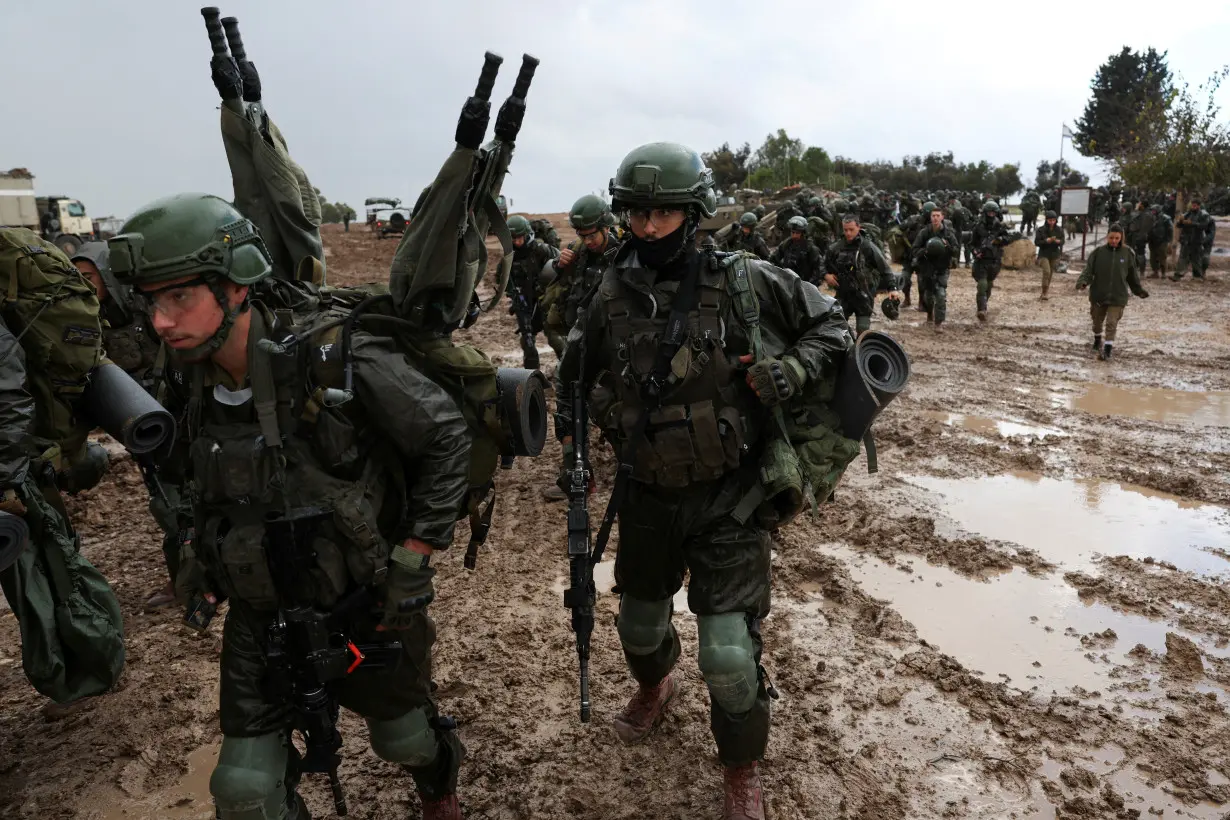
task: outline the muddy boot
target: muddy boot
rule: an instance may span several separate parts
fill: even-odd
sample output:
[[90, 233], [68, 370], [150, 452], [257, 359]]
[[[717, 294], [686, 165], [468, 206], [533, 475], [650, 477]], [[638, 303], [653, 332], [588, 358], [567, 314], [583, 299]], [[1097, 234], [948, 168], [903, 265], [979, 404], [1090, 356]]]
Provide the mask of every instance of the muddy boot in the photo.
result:
[[934, 323], [934, 332], [937, 334], [943, 334], [943, 321], [938, 321]]
[[901, 304], [901, 308], [907, 308], [911, 306], [911, 294], [908, 290], [904, 292], [904, 298]]
[[616, 717], [614, 721], [616, 733], [625, 744], [632, 744], [640, 742], [660, 723], [665, 713], [666, 708], [678, 692], [678, 685], [672, 675], [668, 674], [661, 682], [651, 687], [641, 686], [625, 708]]
[[1098, 358], [1103, 361], [1110, 361], [1112, 354], [1112, 350], [1113, 344], [1110, 342], [1106, 342], [1099, 354]]
[[1103, 337], [1099, 334], [1094, 336], [1094, 340], [1092, 346], [1093, 351], [1100, 352], [1102, 347], [1102, 341]]
[[984, 323], [987, 321], [988, 315], [988, 311], [985, 309], [979, 309], [976, 314], [976, 316], [979, 322]]
[[756, 761], [742, 766], [726, 767], [724, 771], [724, 807], [722, 820], [766, 820], [763, 792]]
[[154, 592], [146, 601], [144, 607], [146, 611], [165, 608], [175, 603], [176, 598], [173, 584], [169, 580], [162, 588]]
[[1049, 297], [1048, 293], [1049, 291], [1049, 287], [1044, 285], [1042, 289], [1041, 296], [1041, 301], [1049, 301]]
[[463, 820], [456, 794], [448, 794], [437, 800], [431, 800], [420, 792], [420, 798], [422, 802], [422, 814], [423, 820]]

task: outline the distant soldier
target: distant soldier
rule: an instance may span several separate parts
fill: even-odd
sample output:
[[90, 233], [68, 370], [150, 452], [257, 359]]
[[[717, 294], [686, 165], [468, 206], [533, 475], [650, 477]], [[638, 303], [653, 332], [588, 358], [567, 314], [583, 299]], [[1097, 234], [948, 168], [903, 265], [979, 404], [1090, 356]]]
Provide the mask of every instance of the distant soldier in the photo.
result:
[[[972, 270], [973, 276], [977, 283], [976, 307], [978, 320], [983, 323], [988, 319], [989, 301], [995, 280], [1001, 268], [1003, 246], [1013, 241], [1013, 235], [999, 218], [999, 206], [993, 201], [987, 201], [981, 208], [982, 219], [973, 228], [971, 243], [974, 248], [975, 259]], [[1018, 232], [1015, 237], [1021, 237]]]
[[883, 278], [891, 279], [893, 275], [878, 245], [866, 233], [856, 215], [848, 214], [842, 219], [843, 236], [830, 244], [825, 255], [825, 282], [836, 291], [836, 297], [847, 317], [853, 316], [856, 320], [856, 333], [861, 333], [870, 328], [874, 296]]
[[600, 197], [590, 194], [578, 199], [569, 212], [569, 222], [577, 233], [578, 239], [562, 250], [558, 258], [548, 262], [544, 274], [552, 280], [547, 284], [542, 304], [546, 312], [544, 328], [548, 341], [558, 357], [562, 357], [568, 332], [580, 314], [587, 308], [589, 297], [614, 253], [617, 243], [611, 239], [609, 230], [614, 221], [609, 205]]
[[352, 213], [347, 205], [342, 212], [342, 219], [344, 226], [344, 232], [349, 233], [349, 227], [352, 217]]
[[1093, 347], [1101, 360], [1110, 361], [1118, 324], [1122, 317], [1129, 298], [1129, 292], [1141, 298], [1148, 298], [1149, 294], [1140, 284], [1136, 254], [1129, 248], [1124, 246], [1122, 228], [1113, 222], [1108, 229], [1107, 243], [1094, 250], [1076, 284], [1077, 290], [1089, 289], [1094, 338]]
[[556, 230], [549, 220], [545, 218], [539, 218], [531, 221], [530, 226], [537, 238], [554, 249], [559, 250], [561, 246], [561, 241]]
[[1153, 213], [1144, 199], [1139, 199], [1129, 221], [1126, 238], [1129, 245], [1136, 253], [1139, 269], [1143, 272], [1146, 260], [1146, 251], [1154, 219]]
[[1042, 273], [1042, 283], [1041, 300], [1045, 301], [1049, 299], [1049, 288], [1057, 265], [1063, 250], [1064, 241], [1063, 230], [1059, 225], [1056, 213], [1048, 210], [1045, 214], [1045, 224], [1036, 231], [1034, 242], [1038, 249], [1038, 263]]
[[1150, 271], [1149, 278], [1160, 278], [1166, 276], [1166, 267], [1170, 246], [1174, 233], [1174, 224], [1172, 220], [1163, 210], [1162, 206], [1154, 204], [1150, 209], [1153, 215], [1153, 222], [1148, 239]]
[[1036, 222], [1041, 206], [1041, 200], [1036, 191], [1030, 188], [1022, 199], [1020, 204], [1022, 216], [1021, 227], [1022, 232], [1026, 235], [1032, 235], [1036, 227]]
[[1172, 277], [1173, 281], [1182, 280], [1186, 268], [1190, 265], [1194, 279], [1204, 279], [1210, 256], [1216, 228], [1215, 221], [1202, 207], [1201, 197], [1193, 197], [1189, 205], [1189, 209], [1177, 222], [1180, 232], [1180, 251], [1177, 267]]
[[523, 356], [523, 367], [536, 370], [539, 365], [539, 355], [537, 349], [537, 334], [543, 330], [543, 317], [540, 305], [540, 276], [547, 263], [558, 257], [559, 252], [541, 239], [536, 238], [528, 219], [520, 214], [508, 218], [508, 228], [514, 244], [513, 259], [508, 286], [510, 303], [509, 313], [516, 317]]
[[[970, 230], [973, 216], [955, 195], [951, 200], [948, 209], [948, 215], [958, 240], [961, 244], [964, 260], [964, 266], [969, 267], [972, 252], [968, 242], [963, 241], [965, 233]], [[953, 259], [954, 267], [961, 262], [962, 253], [958, 253]]]
[[770, 251], [764, 239], [756, 230], [759, 221], [753, 213], [749, 211], [743, 214], [740, 218], [738, 227], [732, 231], [726, 242], [725, 249], [729, 251], [745, 251], [753, 254], [766, 261], [770, 255]]
[[940, 331], [946, 316], [946, 295], [950, 267], [960, 251], [959, 241], [954, 229], [944, 218], [942, 211], [936, 209], [931, 211], [927, 225], [918, 232], [911, 248], [912, 266], [919, 274], [919, 307], [927, 312], [927, 322], [933, 322], [936, 330]]
[[790, 220], [788, 227], [790, 233], [789, 237], [777, 246], [770, 255], [769, 261], [773, 264], [792, 271], [805, 280], [815, 285], [819, 286], [824, 273], [824, 264], [823, 255], [819, 248], [807, 235], [808, 221], [802, 217], [796, 216]]

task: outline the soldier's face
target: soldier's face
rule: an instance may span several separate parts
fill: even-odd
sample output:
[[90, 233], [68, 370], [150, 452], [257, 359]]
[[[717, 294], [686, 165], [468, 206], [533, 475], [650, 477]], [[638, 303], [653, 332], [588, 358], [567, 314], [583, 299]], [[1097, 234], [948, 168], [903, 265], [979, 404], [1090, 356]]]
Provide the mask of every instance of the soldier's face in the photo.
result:
[[932, 227], [938, 229], [942, 227], [943, 221], [943, 213], [937, 210], [930, 213], [930, 222]]
[[1113, 248], [1118, 248], [1122, 241], [1122, 234], [1115, 232], [1108, 233], [1107, 241], [1108, 245]]
[[589, 231], [591, 232], [583, 234], [578, 233], [586, 248], [591, 251], [599, 251], [605, 246], [607, 237], [606, 228]]
[[519, 248], [524, 247], [527, 237], [523, 235], [520, 235], [513, 238], [514, 247]]
[[73, 260], [73, 263], [76, 267], [91, 284], [95, 290], [100, 303], [105, 301], [107, 294], [107, 290], [100, 273], [94, 263], [84, 259]]
[[853, 241], [858, 236], [860, 229], [859, 224], [854, 222], [843, 222], [842, 226], [844, 238], [848, 241]]
[[741, 232], [745, 235], [750, 235], [752, 232], [752, 228], [745, 226], [741, 226]]
[[628, 210], [628, 224], [634, 235], [638, 238], [652, 241], [672, 234], [683, 226], [687, 216], [683, 209], [669, 208], [633, 208]]
[[1057, 218], [1047, 218], [1046, 223], [1048, 226], [1053, 227], [1057, 224]]
[[791, 239], [797, 242], [803, 240], [803, 232], [799, 231], [791, 231]]
[[[198, 277], [185, 277], [169, 282], [138, 288], [138, 292], [142, 297], [156, 333], [173, 349], [186, 350], [205, 345], [222, 324], [224, 313], [213, 293]], [[231, 308], [240, 305], [247, 293], [248, 288], [228, 281], [222, 284]]]

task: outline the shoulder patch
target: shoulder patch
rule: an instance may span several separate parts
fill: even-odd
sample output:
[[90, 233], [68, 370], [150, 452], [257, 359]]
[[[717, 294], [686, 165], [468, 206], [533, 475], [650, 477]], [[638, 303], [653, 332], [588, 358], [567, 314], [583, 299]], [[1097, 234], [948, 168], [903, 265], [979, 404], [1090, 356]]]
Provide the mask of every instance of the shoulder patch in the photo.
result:
[[67, 325], [64, 329], [62, 337], [62, 341], [67, 344], [88, 347], [92, 347], [97, 344], [101, 336], [100, 331], [96, 328]]

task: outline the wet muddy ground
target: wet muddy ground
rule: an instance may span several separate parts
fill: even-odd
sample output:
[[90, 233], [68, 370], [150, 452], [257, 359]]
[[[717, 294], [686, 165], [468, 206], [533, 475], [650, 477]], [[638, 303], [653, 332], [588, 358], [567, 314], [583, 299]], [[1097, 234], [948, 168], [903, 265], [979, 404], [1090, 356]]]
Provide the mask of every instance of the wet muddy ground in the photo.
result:
[[[1209, 283], [1146, 280], [1152, 298], [1129, 305], [1110, 364], [1091, 352], [1087, 296], [1074, 290], [1076, 263], [1057, 279], [1049, 302], [1038, 301], [1038, 271], [1005, 271], [998, 280], [987, 326], [975, 322], [973, 282], [965, 268], [952, 273], [946, 331], [936, 335], [912, 309], [897, 322], [875, 321], [905, 344], [914, 367], [911, 385], [877, 425], [881, 471], [869, 476], [862, 458], [851, 467], [834, 503], [781, 532], [774, 556], [775, 609], [765, 625], [765, 663], [779, 693], [764, 777], [773, 818], [1226, 818], [1230, 812], [1230, 342], [1230, 284], [1218, 270]], [[720, 777], [708, 728], [706, 695], [695, 662], [695, 619], [679, 604], [684, 691], [660, 730], [639, 747], [620, 746], [609, 722], [632, 691], [614, 633], [610, 571], [599, 567], [600, 601], [592, 667], [593, 723], [577, 721], [573, 642], [560, 596], [565, 584], [564, 507], [542, 499], [560, 456], [552, 441], [541, 459], [502, 472], [496, 522], [475, 573], [462, 570], [460, 550], [439, 560], [437, 679], [442, 710], [457, 717], [468, 749], [460, 795], [468, 818], [709, 818], [720, 814]], [[158, 539], [135, 468], [121, 460], [103, 485], [73, 502], [87, 553], [113, 581], [127, 616], [128, 668], [116, 693], [54, 711], [22, 678], [16, 625], [10, 613], [0, 615], [0, 817], [112, 820], [210, 818], [207, 780], [218, 746], [216, 668], [221, 618], [205, 637], [185, 631], [174, 611], [142, 612], [142, 601], [163, 579]], [[409, 780], [367, 750], [362, 723], [346, 716], [344, 778], [355, 818], [419, 817]], [[382, 281], [394, 247], [355, 228], [326, 233], [333, 282]], [[520, 364], [512, 321], [499, 310], [483, 319], [469, 337], [510, 364]], [[303, 791], [318, 818], [332, 814], [324, 782], [310, 777]], [[599, 457], [598, 510], [609, 493], [610, 460]]]

